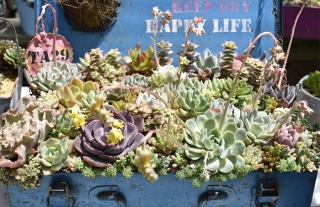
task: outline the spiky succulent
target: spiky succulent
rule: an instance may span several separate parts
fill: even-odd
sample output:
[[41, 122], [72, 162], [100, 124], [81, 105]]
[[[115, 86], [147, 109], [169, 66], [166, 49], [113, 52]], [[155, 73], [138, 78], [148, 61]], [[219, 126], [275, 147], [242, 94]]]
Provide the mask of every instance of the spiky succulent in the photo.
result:
[[243, 166], [245, 161], [242, 155], [245, 149], [245, 145], [243, 141], [247, 135], [245, 130], [237, 127], [236, 124], [235, 119], [227, 117], [223, 122], [222, 117], [222, 113], [216, 114], [210, 110], [208, 110], [203, 115], [199, 115], [196, 120], [192, 119], [187, 120], [186, 123], [188, 127], [194, 131], [192, 132], [185, 128], [185, 138], [186, 144], [184, 145], [190, 149], [185, 149], [185, 154], [194, 163], [200, 165], [205, 165], [204, 167], [208, 170], [214, 173], [220, 172], [225, 173], [231, 172], [234, 168], [234, 165]]
[[45, 140], [50, 131], [55, 125], [56, 118], [59, 114], [59, 111], [50, 108], [46, 108], [41, 102], [37, 101], [35, 97], [23, 97], [18, 103], [16, 107], [1, 115], [0, 125], [2, 129], [0, 133], [0, 167], [17, 168], [25, 164], [29, 155], [36, 153], [38, 145]]
[[87, 120], [87, 124], [83, 128], [83, 133], [77, 136], [74, 141], [74, 146], [82, 155], [83, 160], [88, 163], [92, 166], [99, 167], [108, 167], [112, 165], [115, 161], [121, 157], [125, 156], [129, 152], [134, 150], [141, 144], [140, 142], [144, 136], [140, 133], [143, 131], [143, 121], [142, 116], [138, 115], [132, 116], [128, 113], [124, 111], [120, 112], [113, 111], [112, 114], [111, 120], [106, 120], [104, 121], [99, 119], [91, 118]]
[[56, 67], [52, 66], [44, 66], [40, 68], [40, 71], [33, 75], [32, 76], [32, 81], [30, 84], [31, 89], [39, 94], [42, 90], [44, 92], [48, 92], [51, 90], [58, 90], [58, 89], [63, 87], [67, 84], [74, 78], [81, 78], [81, 74], [78, 69], [76, 65], [77, 64], [70, 64], [57, 61], [57, 65]]
[[130, 75], [136, 73], [142, 74], [143, 75], [150, 76], [152, 73], [152, 69], [156, 69], [156, 65], [153, 59], [153, 50], [151, 46], [148, 46], [146, 53], [145, 51], [141, 52], [141, 48], [140, 43], [138, 43], [133, 51], [131, 48], [128, 52], [129, 56], [130, 57], [124, 57], [124, 59], [127, 63], [127, 74]]
[[120, 77], [124, 76], [126, 72], [124, 66], [119, 63], [122, 58], [121, 54], [117, 49], [113, 49], [109, 50], [106, 54], [103, 54], [103, 50], [97, 48], [95, 49], [91, 49], [90, 53], [85, 53], [84, 58], [80, 58], [80, 63], [82, 64], [77, 64], [85, 81], [94, 81], [98, 82], [105, 83], [106, 79], [108, 83], [118, 79]]

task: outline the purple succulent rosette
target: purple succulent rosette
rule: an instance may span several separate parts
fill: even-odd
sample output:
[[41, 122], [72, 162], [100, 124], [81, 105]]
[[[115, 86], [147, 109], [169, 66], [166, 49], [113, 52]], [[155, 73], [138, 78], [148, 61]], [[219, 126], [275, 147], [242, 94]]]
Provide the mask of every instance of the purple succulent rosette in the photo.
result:
[[137, 115], [133, 116], [124, 111], [121, 112], [113, 112], [113, 116], [114, 120], [118, 121], [124, 125], [119, 132], [123, 138], [117, 143], [110, 143], [108, 140], [108, 135], [112, 133], [111, 130], [114, 129], [111, 125], [105, 125], [100, 119], [90, 118], [87, 120], [87, 124], [83, 128], [83, 132], [75, 138], [74, 142], [74, 146], [83, 156], [83, 160], [89, 164], [95, 167], [106, 167], [111, 166], [113, 162], [117, 160], [120, 157], [125, 156], [129, 152], [135, 150], [141, 143], [140, 141], [143, 139], [144, 135], [140, 134], [143, 130], [144, 121], [142, 115]]
[[288, 125], [290, 126], [282, 126], [282, 128], [276, 131], [274, 135], [274, 143], [276, 144], [280, 144], [284, 146], [289, 148], [291, 152], [295, 152], [295, 148], [294, 148], [298, 141], [300, 135], [292, 125]]

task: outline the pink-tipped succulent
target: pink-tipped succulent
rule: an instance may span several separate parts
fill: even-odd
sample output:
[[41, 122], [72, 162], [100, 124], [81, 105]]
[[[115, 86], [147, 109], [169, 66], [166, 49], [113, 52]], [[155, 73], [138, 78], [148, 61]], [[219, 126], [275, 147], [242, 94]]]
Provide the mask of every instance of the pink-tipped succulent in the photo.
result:
[[83, 160], [93, 166], [98, 167], [106, 167], [110, 166], [120, 157], [125, 156], [129, 152], [135, 150], [140, 144], [140, 142], [144, 137], [141, 133], [143, 129], [143, 119], [141, 115], [132, 116], [128, 113], [124, 111], [120, 112], [113, 112], [108, 114], [111, 115], [110, 119], [109, 124], [105, 124], [100, 120], [102, 119], [90, 118], [87, 120], [87, 124], [83, 128], [83, 133], [76, 137], [74, 141], [74, 146], [83, 156]]
[[274, 135], [274, 141], [275, 145], [280, 144], [288, 148], [290, 148], [290, 151], [293, 152], [295, 151], [295, 148], [294, 148], [298, 141], [298, 139], [300, 135], [301, 134], [297, 132], [293, 125], [289, 125], [287, 126], [282, 126], [282, 128], [276, 131]]

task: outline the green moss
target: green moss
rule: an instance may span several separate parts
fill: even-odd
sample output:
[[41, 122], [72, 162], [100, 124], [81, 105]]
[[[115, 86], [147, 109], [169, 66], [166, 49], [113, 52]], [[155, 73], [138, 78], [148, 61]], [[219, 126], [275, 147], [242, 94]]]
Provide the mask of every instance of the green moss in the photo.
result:
[[303, 86], [305, 86], [309, 89], [310, 89], [312, 93], [319, 97], [320, 97], [320, 71], [316, 70], [318, 71], [312, 72], [310, 73], [308, 78], [303, 81]]

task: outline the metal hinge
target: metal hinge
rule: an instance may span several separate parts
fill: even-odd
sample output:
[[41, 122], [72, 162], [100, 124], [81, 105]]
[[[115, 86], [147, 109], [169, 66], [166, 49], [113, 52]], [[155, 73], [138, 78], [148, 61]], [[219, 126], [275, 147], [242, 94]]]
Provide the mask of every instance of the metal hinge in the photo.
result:
[[47, 199], [47, 206], [50, 207], [70, 207], [74, 206], [75, 201], [74, 197], [69, 194], [69, 187], [67, 183], [65, 182], [55, 182], [50, 185], [48, 198]]
[[279, 195], [278, 186], [276, 182], [272, 181], [263, 181], [259, 184], [258, 188], [258, 192], [256, 194], [255, 201], [256, 207], [275, 207], [278, 200]]
[[106, 185], [102, 186], [98, 186], [94, 188], [91, 189], [89, 193], [89, 200], [97, 206], [114, 206], [125, 207], [126, 205], [125, 199], [119, 191], [118, 188], [118, 186], [114, 185]]
[[209, 202], [213, 202], [216, 206], [222, 206], [226, 205], [230, 203], [234, 200], [236, 196], [236, 192], [235, 191], [232, 187], [224, 185], [208, 185], [207, 188], [207, 192], [200, 197], [198, 205], [199, 207], [203, 207], [205, 203]]

